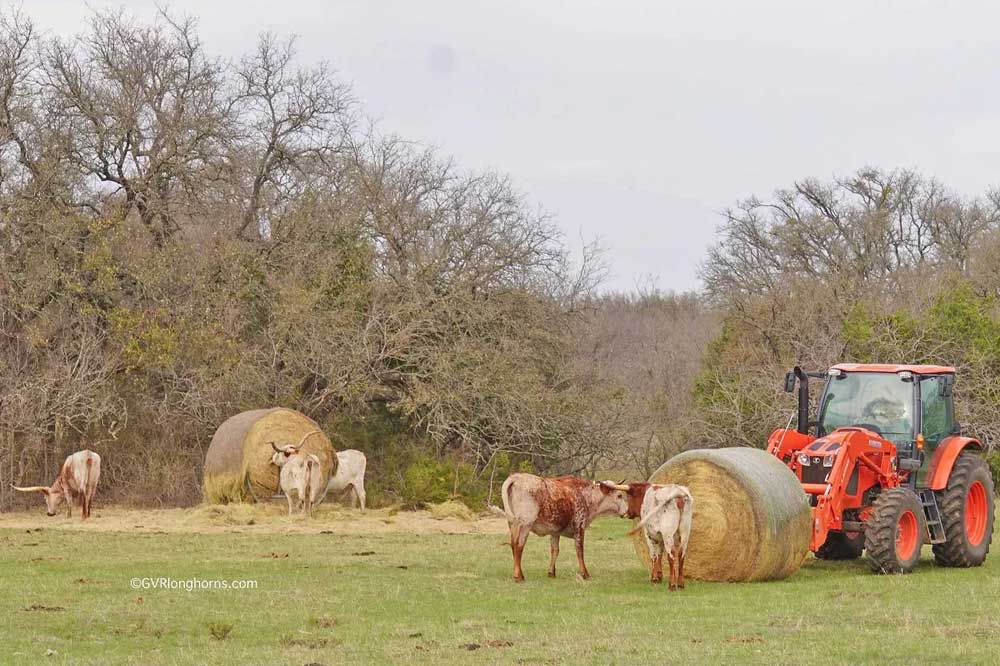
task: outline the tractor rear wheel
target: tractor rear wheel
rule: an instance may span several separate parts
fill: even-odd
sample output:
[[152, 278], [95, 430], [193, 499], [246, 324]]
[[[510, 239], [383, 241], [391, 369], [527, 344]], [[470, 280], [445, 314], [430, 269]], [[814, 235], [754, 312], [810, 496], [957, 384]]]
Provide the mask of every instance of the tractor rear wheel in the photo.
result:
[[898, 487], [883, 490], [875, 500], [865, 533], [865, 548], [870, 569], [875, 573], [910, 573], [918, 562], [926, 528], [922, 506], [917, 495], [908, 488]]
[[830, 532], [822, 546], [814, 553], [818, 559], [833, 560], [848, 560], [860, 558], [865, 545], [865, 535], [860, 533]]
[[992, 537], [994, 517], [994, 486], [988, 464], [984, 459], [971, 452], [963, 452], [958, 457], [952, 469], [946, 488], [936, 492], [947, 541], [932, 547], [937, 564], [950, 567], [969, 567], [982, 565], [987, 555]]

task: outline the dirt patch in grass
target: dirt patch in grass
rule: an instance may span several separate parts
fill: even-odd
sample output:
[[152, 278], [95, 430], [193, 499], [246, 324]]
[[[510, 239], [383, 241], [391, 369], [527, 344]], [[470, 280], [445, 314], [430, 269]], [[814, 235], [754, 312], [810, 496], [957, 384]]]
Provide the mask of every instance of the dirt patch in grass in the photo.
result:
[[288, 648], [295, 648], [318, 649], [335, 646], [341, 643], [339, 639], [328, 637], [295, 637], [287, 635], [278, 640], [281, 647]]
[[500, 648], [511, 647], [514, 645], [512, 641], [506, 640], [490, 640], [483, 643], [469, 643], [461, 644], [458, 648], [470, 651], [474, 651], [485, 647], [488, 648]]
[[39, 604], [35, 604], [25, 607], [20, 610], [27, 612], [58, 612], [65, 611], [65, 608], [60, 606], [47, 606]]
[[[96, 509], [91, 519], [84, 521], [63, 516], [48, 518], [41, 511], [29, 510], [0, 514], [0, 528], [35, 529], [40, 521], [46, 520], [48, 528], [57, 530], [112, 531], [150, 535], [180, 533], [287, 533], [347, 535], [396, 533], [431, 534], [507, 534], [507, 524], [501, 517], [479, 516], [467, 521], [464, 517], [435, 517], [428, 511], [400, 511], [395, 507], [362, 513], [342, 507], [324, 504], [316, 509], [311, 518], [298, 515], [289, 517], [284, 501], [256, 505], [242, 504], [204, 506], [182, 509], [134, 509], [118, 507], [102, 507]], [[17, 544], [21, 546], [39, 545], [32, 542]]]
[[737, 644], [750, 644], [763, 643], [764, 641], [763, 637], [759, 635], [746, 635], [742, 636], [732, 636], [725, 639], [724, 643]]

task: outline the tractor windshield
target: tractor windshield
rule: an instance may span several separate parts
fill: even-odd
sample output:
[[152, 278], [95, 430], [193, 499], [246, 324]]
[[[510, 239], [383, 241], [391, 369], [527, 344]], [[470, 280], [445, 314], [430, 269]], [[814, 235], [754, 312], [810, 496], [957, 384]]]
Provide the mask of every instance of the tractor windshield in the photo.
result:
[[845, 373], [837, 377], [831, 377], [828, 382], [819, 418], [819, 436], [825, 435], [840, 427], [862, 425], [880, 433], [888, 439], [904, 441], [912, 437], [913, 429], [913, 383], [904, 382], [896, 373]]

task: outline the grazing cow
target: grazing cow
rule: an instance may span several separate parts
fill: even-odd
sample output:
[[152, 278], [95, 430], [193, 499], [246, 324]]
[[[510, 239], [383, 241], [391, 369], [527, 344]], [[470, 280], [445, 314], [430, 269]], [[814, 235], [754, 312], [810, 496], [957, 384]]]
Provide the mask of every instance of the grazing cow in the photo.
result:
[[688, 488], [680, 485], [666, 484], [633, 483], [629, 485], [629, 517], [642, 519], [629, 534], [643, 533], [652, 561], [651, 582], [656, 583], [662, 582], [663, 574], [662, 558], [665, 552], [668, 559], [670, 571], [668, 582], [668, 590], [684, 589], [685, 585], [684, 578], [684, 565], [691, 529], [694, 499]]
[[287, 445], [280, 448], [272, 441], [271, 444], [274, 451], [271, 462], [280, 468], [279, 482], [288, 502], [289, 515], [292, 515], [294, 503], [297, 503], [303, 513], [311, 515], [313, 505], [319, 501], [323, 490], [321, 463], [316, 455], [300, 452], [302, 442], [297, 445]]
[[366, 469], [366, 457], [361, 451], [349, 449], [337, 452], [338, 465], [336, 473], [328, 482], [324, 495], [331, 492], [337, 495], [347, 492], [351, 493], [351, 505], [356, 501], [360, 504], [360, 508], [363, 513], [366, 507], [366, 496], [364, 486], [364, 480]]
[[81, 450], [67, 457], [58, 476], [51, 486], [11, 487], [22, 492], [42, 492], [46, 497], [47, 515], [54, 516], [59, 505], [65, 500], [67, 504], [67, 517], [71, 516], [74, 501], [81, 506], [82, 519], [88, 518], [91, 513], [91, 507], [100, 475], [101, 458], [97, 453], [87, 450]]
[[551, 539], [551, 556], [548, 577], [556, 577], [555, 567], [561, 536], [572, 537], [575, 542], [580, 576], [584, 579], [590, 578], [584, 559], [584, 531], [596, 517], [608, 515], [624, 516], [629, 508], [624, 486], [616, 486], [609, 482], [595, 482], [574, 477], [544, 478], [529, 474], [517, 473], [507, 478], [500, 489], [504, 508], [490, 507], [494, 512], [503, 514], [507, 519], [510, 531], [510, 541], [514, 562], [514, 580], [521, 583], [524, 579], [521, 563], [523, 550], [529, 531], [541, 536], [549, 535]]

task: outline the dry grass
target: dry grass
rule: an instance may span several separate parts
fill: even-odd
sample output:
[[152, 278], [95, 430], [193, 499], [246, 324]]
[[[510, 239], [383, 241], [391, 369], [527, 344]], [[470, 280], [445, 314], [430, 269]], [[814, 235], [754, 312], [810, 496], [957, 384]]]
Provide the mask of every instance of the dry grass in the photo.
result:
[[91, 519], [85, 522], [76, 514], [68, 520], [63, 513], [55, 517], [46, 517], [42, 504], [36, 509], [0, 514], [0, 528], [35, 529], [65, 529], [95, 531], [133, 531], [200, 534], [234, 532], [252, 533], [337, 534], [407, 533], [422, 534], [507, 534], [506, 522], [500, 518], [487, 517], [473, 521], [471, 511], [466, 515], [435, 515], [428, 511], [403, 511], [393, 508], [362, 512], [324, 503], [315, 509], [311, 518], [298, 515], [288, 516], [286, 503], [282, 500], [261, 504], [204, 505], [186, 509], [133, 509], [118, 507], [96, 507]]
[[475, 514], [466, 505], [456, 501], [447, 501], [442, 503], [429, 506], [429, 511], [432, 517], [436, 519], [444, 519], [453, 518], [465, 521], [470, 521], [475, 518]]

